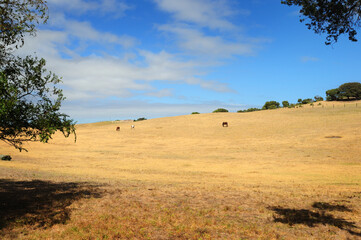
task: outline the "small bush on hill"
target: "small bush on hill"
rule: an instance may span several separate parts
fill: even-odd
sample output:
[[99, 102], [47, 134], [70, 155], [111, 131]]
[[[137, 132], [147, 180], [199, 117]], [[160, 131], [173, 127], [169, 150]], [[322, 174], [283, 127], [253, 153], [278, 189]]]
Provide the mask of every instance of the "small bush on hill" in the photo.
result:
[[263, 109], [255, 108], [248, 108], [250, 109], [242, 110], [237, 111], [238, 113], [249, 112], [259, 111]]
[[143, 118], [139, 118], [135, 120], [134, 121], [134, 122], [147, 120], [147, 118], [141, 117]]
[[295, 108], [296, 104], [291, 104], [287, 107], [290, 108]]
[[308, 99], [304, 99], [302, 100], [302, 104], [308, 104], [313, 102], [314, 101], [310, 98], [306, 98]]
[[4, 161], [11, 161], [11, 159], [12, 159], [10, 155], [0, 155], [0, 159]]
[[191, 114], [193, 115], [194, 114], [201, 114], [198, 112], [192, 112]]
[[284, 108], [286, 107], [290, 107], [288, 106], [290, 105], [288, 101], [284, 101], [283, 100], [282, 105]]
[[316, 102], [323, 101], [324, 100], [323, 97], [322, 97], [318, 95], [317, 94], [314, 98], [315, 103]]
[[262, 109], [276, 109], [280, 107], [280, 103], [275, 101], [269, 101], [265, 103]]
[[226, 109], [222, 108], [219, 108], [215, 110], [214, 109], [213, 113], [222, 112], [230, 112]]

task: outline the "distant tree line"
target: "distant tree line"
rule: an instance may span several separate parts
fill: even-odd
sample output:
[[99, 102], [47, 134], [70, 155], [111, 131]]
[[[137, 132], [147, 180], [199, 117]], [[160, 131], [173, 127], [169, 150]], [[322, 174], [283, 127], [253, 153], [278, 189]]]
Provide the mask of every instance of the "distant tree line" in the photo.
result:
[[[339, 86], [339, 88], [327, 90], [326, 93], [326, 101], [338, 101], [357, 100], [361, 100], [361, 83], [357, 82], [349, 82], [351, 83], [346, 83]], [[324, 101], [324, 98], [318, 95], [313, 98], [304, 98], [306, 99], [299, 98], [296, 103], [289, 103], [289, 101], [282, 101], [282, 108], [296, 108], [301, 107], [305, 104], [309, 104], [313, 106], [315, 102]], [[243, 110], [236, 111], [239, 113], [251, 112], [264, 110], [281, 108], [281, 104], [276, 101], [266, 101], [262, 108], [250, 108]], [[223, 108], [219, 108], [215, 110], [214, 109], [213, 113], [224, 112], [228, 112], [228, 110]], [[192, 112], [192, 114], [199, 114], [199, 112]], [[322, 103], [317, 103], [320, 105]]]
[[143, 117], [133, 120], [134, 122], [147, 120], [147, 118]]

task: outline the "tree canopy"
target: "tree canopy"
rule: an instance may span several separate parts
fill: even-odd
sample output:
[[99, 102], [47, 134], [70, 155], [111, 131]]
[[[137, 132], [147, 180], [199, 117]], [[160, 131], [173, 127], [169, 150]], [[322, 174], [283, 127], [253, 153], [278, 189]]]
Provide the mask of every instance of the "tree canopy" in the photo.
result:
[[361, 83], [357, 82], [349, 82], [351, 83], [346, 83], [339, 86], [339, 88], [327, 90], [326, 92], [326, 96], [327, 96], [326, 100], [330, 101], [355, 100], [360, 100], [361, 98]]
[[276, 109], [280, 107], [280, 103], [276, 101], [267, 101], [264, 105], [262, 109]]
[[27, 56], [23, 58], [15, 55], [13, 49], [14, 47], [18, 48], [24, 45], [24, 38], [26, 34], [35, 35], [37, 23], [46, 22], [48, 17], [47, 12], [47, 7], [44, 0], [2, 0], [0, 3], [0, 139], [20, 150], [26, 150], [23, 146], [23, 142], [32, 141], [36, 141], [47, 142], [56, 131], [61, 131], [66, 137], [75, 132], [75, 124], [72, 119], [68, 119], [67, 115], [59, 112], [62, 103], [64, 99], [62, 92], [63, 91], [55, 86], [61, 82], [59, 77], [45, 69], [46, 61], [37, 57]]
[[222, 112], [228, 112], [228, 110], [223, 108], [219, 108], [215, 110], [214, 109], [213, 113]]
[[0, 64], [3, 64], [3, 62], [6, 58], [7, 54], [6, 53], [13, 48], [17, 48], [21, 47], [24, 43], [24, 38], [26, 34], [35, 35], [36, 31], [36, 26], [40, 23], [45, 23], [48, 18], [48, 10], [44, 0], [0, 0]]
[[289, 107], [290, 105], [288, 101], [282, 101], [282, 105], [285, 109], [285, 107]]
[[356, 34], [357, 36], [357, 31], [361, 24], [361, 0], [282, 0], [281, 3], [290, 6], [297, 6], [301, 7], [300, 12], [302, 15], [300, 21], [303, 22], [307, 19], [306, 26], [318, 34], [325, 33], [327, 34], [325, 43], [328, 45], [334, 42], [337, 42], [340, 35], [347, 34], [350, 41], [357, 42]]

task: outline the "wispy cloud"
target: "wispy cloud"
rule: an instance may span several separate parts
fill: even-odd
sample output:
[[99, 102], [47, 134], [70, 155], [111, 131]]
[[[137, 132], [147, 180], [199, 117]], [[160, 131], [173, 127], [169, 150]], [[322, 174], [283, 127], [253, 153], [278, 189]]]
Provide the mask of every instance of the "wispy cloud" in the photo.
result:
[[[44, 30], [38, 32], [37, 38], [28, 38], [24, 47], [20, 51], [22, 55], [37, 53], [37, 55], [47, 59], [49, 69], [60, 74], [63, 78], [64, 90], [68, 100], [105, 98], [113, 96], [123, 98], [132, 97], [134, 91], [140, 91], [149, 96], [160, 97], [171, 96], [171, 90], [158, 90], [151, 84], [156, 81], [162, 81], [168, 83], [172, 83], [193, 85], [197, 85], [205, 89], [221, 92], [229, 92], [231, 91], [226, 84], [222, 84], [215, 81], [204, 80], [198, 76], [202, 76], [197, 63], [190, 60], [183, 60], [175, 55], [164, 51], [155, 53], [147, 50], [137, 50], [135, 54], [130, 58], [126, 55], [122, 57], [107, 55], [95, 55], [81, 56], [76, 49], [67, 48], [66, 46], [74, 36], [70, 32], [64, 31], [58, 31]], [[107, 44], [114, 44], [111, 38], [104, 38], [102, 41]], [[93, 39], [89, 36], [88, 41], [96, 42], [100, 39]], [[94, 35], [100, 35], [102, 34], [94, 30]], [[72, 58], [63, 58], [64, 53]]]
[[174, 25], [169, 24], [167, 25], [163, 25], [158, 27], [159, 30], [170, 33], [176, 35], [177, 42], [179, 47], [188, 52], [189, 54], [196, 55], [206, 56], [208, 58], [228, 58], [234, 55], [251, 55], [254, 51], [255, 46], [250, 41], [246, 42], [237, 41], [233, 40], [233, 41], [226, 40], [220, 36], [208, 36], [196, 28], [192, 28], [186, 25]]
[[[114, 118], [139, 117], [146, 113], [148, 117], [185, 114], [194, 111], [206, 112], [226, 106], [223, 102], [195, 104], [155, 104], [129, 100], [139, 97], [156, 101], [156, 99], [178, 98], [183, 93], [176, 91], [177, 85], [190, 87], [194, 86], [214, 92], [223, 93], [236, 93], [226, 83], [210, 79], [207, 73], [214, 66], [220, 63], [223, 59], [241, 55], [249, 55], [254, 53], [254, 41], [247, 40], [241, 41], [242, 37], [238, 36], [238, 31], [227, 31], [240, 29], [227, 19], [233, 15], [232, 9], [226, 0], [185, 0], [181, 1], [163, 0], [155, 0], [161, 9], [172, 14], [174, 22], [163, 23], [155, 30], [175, 36], [177, 51], [173, 52], [168, 49], [161, 49], [156, 51], [143, 47], [141, 42], [134, 37], [113, 32], [106, 32], [95, 28], [91, 22], [68, 17], [78, 10], [77, 14], [94, 13], [98, 9], [103, 13], [108, 13], [115, 16], [117, 11], [123, 14], [130, 7], [123, 1], [51, 0], [49, 6], [56, 9], [51, 16], [48, 27], [38, 31], [37, 38], [27, 37], [24, 47], [18, 51], [22, 54], [32, 54], [36, 52], [38, 56], [43, 57], [47, 60], [47, 68], [63, 77], [63, 85], [64, 93], [68, 100], [63, 110], [76, 119], [94, 118], [110, 115], [114, 110], [120, 114]], [[221, 32], [225, 32], [233, 37], [226, 38]], [[115, 103], [108, 99], [117, 99]], [[90, 107], [95, 114], [89, 112]], [[205, 32], [204, 28], [213, 33]], [[161, 83], [167, 83], [166, 87]]]
[[234, 12], [226, 1], [222, 0], [160, 0], [154, 0], [158, 5], [161, 10], [171, 13], [176, 21], [180, 21], [184, 22], [193, 23], [204, 27], [208, 27], [212, 29], [225, 30], [232, 30], [237, 27], [226, 18], [232, 16]]
[[118, 35], [111, 33], [97, 30], [92, 26], [90, 22], [85, 21], [81, 21], [71, 20], [66, 18], [64, 13], [57, 13], [53, 14], [49, 22], [50, 27], [57, 29], [63, 32], [69, 36], [75, 37], [79, 40], [86, 42], [93, 42], [101, 44], [109, 43], [113, 44], [117, 44], [122, 46], [128, 48], [132, 47], [138, 43], [136, 39], [127, 35]]

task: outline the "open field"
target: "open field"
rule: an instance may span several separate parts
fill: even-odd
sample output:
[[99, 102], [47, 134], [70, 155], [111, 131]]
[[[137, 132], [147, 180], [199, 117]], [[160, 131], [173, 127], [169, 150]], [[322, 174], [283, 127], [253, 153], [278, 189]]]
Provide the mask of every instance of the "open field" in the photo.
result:
[[[77, 141], [57, 135], [49, 144], [33, 143], [27, 145], [29, 152], [19, 152], [0, 142], [0, 153], [12, 155], [13, 161], [0, 161], [0, 239], [361, 239], [361, 100], [356, 107], [356, 102], [336, 103], [331, 102], [295, 109], [283, 109], [246, 113], [215, 113], [154, 119], [135, 123], [135, 129], [130, 128], [131, 122], [104, 122], [77, 126]], [[230, 123], [228, 129], [221, 126], [223, 121]], [[114, 131], [118, 125], [121, 131]]]

